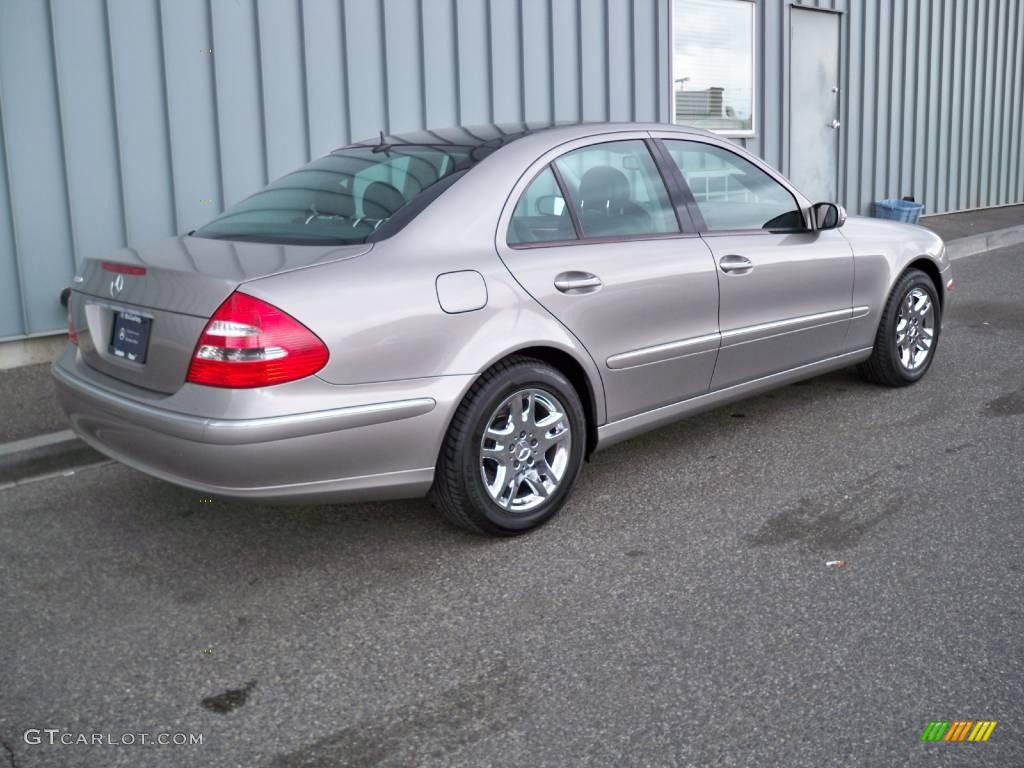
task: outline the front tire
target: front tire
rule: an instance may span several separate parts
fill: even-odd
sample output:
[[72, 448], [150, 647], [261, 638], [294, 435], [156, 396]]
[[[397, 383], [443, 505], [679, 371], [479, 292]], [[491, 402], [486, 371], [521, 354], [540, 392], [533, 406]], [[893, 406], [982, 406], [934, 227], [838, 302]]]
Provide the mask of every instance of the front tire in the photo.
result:
[[442, 447], [430, 497], [448, 521], [474, 533], [497, 536], [519, 535], [539, 526], [551, 518], [565, 503], [581, 467], [586, 443], [586, 418], [578, 393], [562, 372], [536, 359], [517, 356], [501, 362], [479, 377], [457, 410]]
[[931, 366], [936, 350], [941, 327], [941, 310], [935, 285], [925, 273], [916, 269], [910, 269], [898, 280], [889, 297], [882, 315], [871, 357], [859, 366], [859, 371], [868, 381], [892, 387], [906, 386], [920, 380]]

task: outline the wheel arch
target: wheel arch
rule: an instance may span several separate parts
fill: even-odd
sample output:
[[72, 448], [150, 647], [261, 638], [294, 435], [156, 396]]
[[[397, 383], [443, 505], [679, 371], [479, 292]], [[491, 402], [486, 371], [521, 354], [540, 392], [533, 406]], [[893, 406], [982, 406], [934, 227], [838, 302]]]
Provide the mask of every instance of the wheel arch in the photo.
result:
[[930, 257], [923, 255], [911, 261], [897, 277], [893, 284], [894, 287], [896, 283], [909, 269], [917, 269], [925, 273], [933, 283], [938, 297], [940, 310], [944, 309], [946, 296], [939, 267]]
[[[603, 423], [604, 407], [603, 399], [604, 394], [599, 381], [595, 382], [583, 363], [568, 351], [552, 346], [540, 344], [522, 346], [508, 351], [487, 363], [476, 378], [500, 363], [514, 357], [529, 357], [550, 365], [565, 376], [578, 394], [582, 403], [586, 419], [586, 443], [585, 458], [589, 459], [596, 447], [598, 439], [598, 427]], [[453, 409], [446, 431], [449, 427], [459, 404], [463, 401], [472, 387], [472, 383], [468, 383]]]
[[599, 420], [598, 394], [590, 377], [581, 363], [571, 354], [558, 348], [547, 346], [530, 346], [518, 349], [501, 358], [503, 360], [513, 356], [522, 356], [535, 358], [550, 365], [563, 374], [571, 383], [582, 401], [587, 422], [586, 429], [587, 437], [585, 458], [589, 459], [597, 445]]

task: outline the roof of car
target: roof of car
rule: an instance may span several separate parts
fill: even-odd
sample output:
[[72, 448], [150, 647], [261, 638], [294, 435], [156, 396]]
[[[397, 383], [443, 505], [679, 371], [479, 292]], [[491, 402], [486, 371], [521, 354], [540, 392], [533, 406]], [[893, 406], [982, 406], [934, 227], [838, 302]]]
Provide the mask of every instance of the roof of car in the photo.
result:
[[419, 130], [394, 134], [381, 133], [375, 138], [355, 142], [349, 146], [409, 145], [462, 146], [486, 148], [493, 151], [518, 139], [543, 132], [557, 132], [565, 135], [559, 138], [568, 139], [611, 131], [637, 130], [673, 130], [685, 133], [712, 135], [707, 131], [686, 125], [654, 123], [577, 121], [498, 123]]

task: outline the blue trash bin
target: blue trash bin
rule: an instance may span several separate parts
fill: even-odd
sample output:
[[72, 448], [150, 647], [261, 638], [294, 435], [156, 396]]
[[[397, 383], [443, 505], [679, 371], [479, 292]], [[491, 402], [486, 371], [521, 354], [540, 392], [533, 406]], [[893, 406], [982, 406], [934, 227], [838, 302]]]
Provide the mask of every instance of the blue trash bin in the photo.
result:
[[918, 223], [924, 206], [920, 203], [898, 199], [886, 199], [874, 202], [874, 217], [912, 223]]

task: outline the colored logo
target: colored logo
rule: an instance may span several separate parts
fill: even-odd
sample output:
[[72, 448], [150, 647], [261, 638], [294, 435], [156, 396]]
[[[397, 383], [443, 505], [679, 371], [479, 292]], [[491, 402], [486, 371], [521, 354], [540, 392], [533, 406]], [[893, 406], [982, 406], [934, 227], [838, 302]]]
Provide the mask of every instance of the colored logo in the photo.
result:
[[979, 742], [988, 741], [998, 721], [984, 721], [930, 721], [923, 733], [920, 740], [924, 742], [951, 741], [964, 741]]

